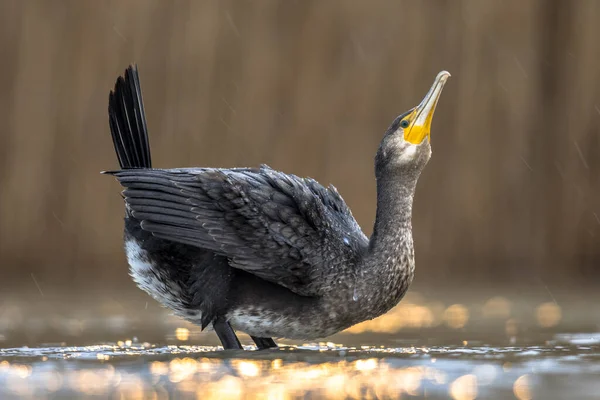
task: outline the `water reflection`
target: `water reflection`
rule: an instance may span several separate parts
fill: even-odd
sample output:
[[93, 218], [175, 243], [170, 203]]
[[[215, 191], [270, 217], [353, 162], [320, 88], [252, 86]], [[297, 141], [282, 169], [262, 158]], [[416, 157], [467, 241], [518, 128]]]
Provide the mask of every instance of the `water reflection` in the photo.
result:
[[536, 398], [561, 398], [561, 388], [555, 385], [551, 392], [545, 384], [559, 374], [569, 373], [571, 397], [585, 398], [586, 393], [597, 393], [600, 383], [596, 380], [600, 370], [600, 335], [557, 335], [547, 345], [526, 347], [448, 346], [385, 348], [378, 347], [356, 348], [334, 343], [291, 347], [268, 351], [223, 351], [218, 348], [203, 346], [161, 346], [127, 341], [111, 344], [77, 347], [14, 348], [0, 350], [0, 397], [38, 398], [53, 395], [60, 397], [96, 396], [127, 399], [146, 398], [159, 399], [177, 395], [186, 398], [209, 399], [289, 399], [307, 397], [332, 399], [345, 398], [398, 398], [404, 395], [462, 400], [512, 395], [521, 400]]
[[[218, 347], [198, 344], [217, 344], [214, 332], [204, 332], [151, 303], [119, 303], [112, 299], [62, 308], [56, 301], [33, 303], [12, 298], [0, 308], [0, 379], [0, 398], [75, 398], [92, 396], [120, 399], [152, 398], [244, 399], [341, 398], [380, 398], [421, 397], [445, 399], [504, 398], [586, 398], [600, 392], [600, 335], [594, 322], [600, 320], [597, 303], [586, 297], [587, 304], [549, 301], [547, 297], [526, 300], [512, 296], [485, 295], [477, 299], [455, 296], [429, 297], [412, 291], [402, 303], [383, 317], [357, 325], [325, 342], [305, 343], [281, 340], [281, 349], [257, 353], [252, 345], [245, 346], [246, 352], [224, 352]], [[241, 343], [252, 344], [248, 336], [240, 335]], [[92, 346], [74, 346], [74, 344], [105, 343]], [[42, 341], [55, 343], [38, 346]]]
[[[412, 290], [399, 305], [383, 316], [351, 327], [340, 334], [330, 338], [348, 343], [376, 343], [389, 346], [394, 344], [380, 340], [396, 335], [400, 337], [453, 337], [460, 342], [473, 339], [474, 334], [489, 340], [490, 336], [511, 341], [516, 344], [532, 332], [556, 331], [567, 328], [570, 332], [595, 329], [594, 318], [600, 321], [600, 312], [592, 298], [585, 304], [575, 303], [559, 304], [544, 295], [536, 299], [511, 298], [507, 296], [483, 296], [479, 298], [459, 298], [451, 296], [428, 297]], [[70, 302], [44, 299], [37, 301], [30, 299], [19, 300], [13, 296], [0, 307], [0, 345], [5, 347], [47, 342], [83, 344], [117, 339], [126, 336], [142, 335], [151, 342], [217, 344], [213, 333], [202, 332], [199, 327], [174, 316], [154, 303], [148, 303], [145, 298], [142, 304], [134, 304], [113, 298], [74, 305]], [[283, 341], [288, 344], [298, 344], [302, 343]], [[250, 340], [242, 334], [242, 339]]]
[[[398, 398], [404, 395], [462, 400], [513, 395], [522, 400], [534, 398], [562, 398], [569, 393], [573, 397], [582, 398], [600, 389], [597, 377], [600, 372], [600, 334], [566, 335], [555, 336], [543, 346], [512, 347], [470, 346], [431, 346], [390, 348], [372, 347], [349, 347], [334, 343], [315, 344], [287, 347], [269, 351], [223, 351], [216, 347], [202, 346], [159, 346], [125, 340], [118, 343], [93, 346], [0, 349], [0, 397], [38, 398], [55, 394], [61, 397], [96, 396], [127, 399], [144, 398], [167, 398], [174, 395], [202, 399], [287, 399], [311, 396], [330, 399], [345, 398]], [[561, 393], [561, 386], [554, 385], [551, 392], [546, 384], [557, 375], [569, 375], [569, 392]]]
[[513, 391], [515, 396], [520, 400], [528, 400], [532, 399], [531, 391], [530, 386], [531, 384], [529, 375], [521, 375], [515, 382], [513, 386]]

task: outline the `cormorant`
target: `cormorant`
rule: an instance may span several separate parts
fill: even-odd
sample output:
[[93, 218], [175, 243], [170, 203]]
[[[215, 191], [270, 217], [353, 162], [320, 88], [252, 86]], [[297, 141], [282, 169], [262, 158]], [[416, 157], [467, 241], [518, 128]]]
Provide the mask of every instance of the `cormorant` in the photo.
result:
[[324, 187], [314, 180], [280, 172], [263, 165], [257, 168], [192, 168], [152, 169], [147, 128], [137, 67], [131, 65], [117, 81], [109, 96], [109, 120], [112, 137], [121, 170], [105, 172], [114, 176], [125, 189], [122, 193], [126, 207], [124, 242], [131, 275], [138, 286], [176, 314], [204, 328], [212, 324], [225, 349], [242, 349], [234, 329], [248, 333], [260, 349], [277, 347], [272, 338], [311, 339], [326, 337], [358, 323], [384, 314], [401, 300], [413, 279], [415, 265], [411, 221], [413, 197], [418, 178], [431, 156], [430, 127], [436, 105], [449, 73], [440, 71], [426, 96], [418, 106], [398, 116], [387, 130], [376, 153], [377, 209], [372, 237], [365, 236], [335, 186]]

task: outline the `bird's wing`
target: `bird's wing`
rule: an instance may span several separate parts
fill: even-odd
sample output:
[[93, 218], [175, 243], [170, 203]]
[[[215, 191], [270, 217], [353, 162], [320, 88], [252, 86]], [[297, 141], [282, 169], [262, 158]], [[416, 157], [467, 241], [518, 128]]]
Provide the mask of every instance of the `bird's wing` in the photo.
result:
[[281, 173], [264, 166], [259, 169], [133, 169], [111, 172], [125, 188], [123, 193], [130, 215], [141, 221], [142, 228], [162, 238], [211, 250], [229, 258], [232, 266], [249, 272], [261, 278], [281, 285], [299, 294], [312, 296], [322, 294], [337, 274], [333, 266], [341, 260], [353, 264], [368, 248], [368, 240], [361, 230], [344, 201], [333, 186], [325, 188], [313, 180]]

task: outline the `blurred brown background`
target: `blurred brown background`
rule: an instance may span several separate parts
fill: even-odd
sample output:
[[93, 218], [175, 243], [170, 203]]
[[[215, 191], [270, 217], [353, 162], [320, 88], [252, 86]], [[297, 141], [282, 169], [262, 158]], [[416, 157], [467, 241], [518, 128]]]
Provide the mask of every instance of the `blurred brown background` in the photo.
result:
[[130, 62], [139, 64], [155, 167], [202, 166], [253, 166], [267, 162], [271, 167], [336, 185], [366, 233], [370, 234], [375, 211], [374, 153], [385, 129], [398, 114], [419, 103], [438, 71], [445, 69], [453, 73], [438, 108], [432, 131], [433, 157], [419, 183], [413, 224], [418, 257], [417, 288], [469, 283], [481, 285], [557, 285], [597, 283], [600, 268], [600, 1], [526, 0], [334, 1], [94, 1], [0, 0], [0, 290], [35, 294], [68, 293], [91, 289], [137, 291], [128, 276], [121, 242], [123, 209], [119, 184], [99, 171], [118, 167], [107, 124], [107, 93]]

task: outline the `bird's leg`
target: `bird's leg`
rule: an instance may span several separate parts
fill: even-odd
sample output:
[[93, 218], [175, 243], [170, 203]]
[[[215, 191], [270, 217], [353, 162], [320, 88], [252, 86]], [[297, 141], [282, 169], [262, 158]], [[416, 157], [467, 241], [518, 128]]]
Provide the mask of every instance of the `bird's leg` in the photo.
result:
[[258, 350], [262, 350], [272, 348], [276, 348], [278, 347], [274, 340], [271, 338], [266, 338], [251, 336], [252, 339], [255, 343], [258, 349]]
[[222, 317], [217, 317], [213, 322], [213, 327], [221, 342], [225, 350], [236, 349], [238, 350], [243, 349], [233, 329], [228, 322]]

